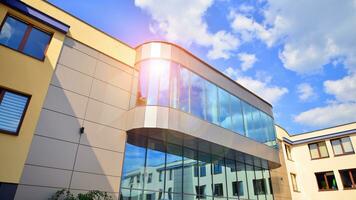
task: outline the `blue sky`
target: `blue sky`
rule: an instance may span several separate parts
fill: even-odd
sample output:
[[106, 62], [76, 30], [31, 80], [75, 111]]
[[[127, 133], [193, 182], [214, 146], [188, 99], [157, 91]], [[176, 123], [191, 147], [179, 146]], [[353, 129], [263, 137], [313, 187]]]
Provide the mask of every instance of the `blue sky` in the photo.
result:
[[304, 0], [296, 1], [274, 0], [163, 0], [106, 0], [105, 2], [97, 0], [78, 0], [74, 1], [56, 0], [48, 0], [52, 3], [109, 34], [134, 47], [141, 43], [151, 40], [164, 40], [177, 43], [271, 103], [274, 107], [275, 121], [291, 133], [299, 133], [344, 123], [356, 121], [356, 0], [350, 0]]

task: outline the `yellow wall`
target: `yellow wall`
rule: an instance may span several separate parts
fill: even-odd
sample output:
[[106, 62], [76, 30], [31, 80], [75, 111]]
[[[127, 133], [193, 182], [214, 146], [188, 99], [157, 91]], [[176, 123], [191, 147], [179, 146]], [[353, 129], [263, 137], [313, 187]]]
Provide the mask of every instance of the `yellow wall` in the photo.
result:
[[[45, 1], [41, 0], [21, 0], [31, 6], [45, 13], [66, 24], [70, 25], [69, 33], [67, 33], [68, 36], [97, 50], [132, 67], [134, 66], [135, 61], [136, 51], [132, 48], [128, 46], [120, 41], [111, 37], [104, 33], [99, 31], [91, 26], [81, 21], [67, 13], [53, 6]], [[111, 21], [115, 21], [115, 19], [107, 19]]]
[[[293, 191], [290, 176], [288, 176], [290, 188], [293, 200], [308, 200], [321, 199], [325, 200], [340, 199], [356, 199], [356, 190], [344, 189], [341, 178], [338, 170], [356, 168], [356, 154], [345, 155], [341, 156], [335, 156], [329, 139], [325, 140], [329, 155], [329, 158], [311, 160], [308, 144], [306, 143], [296, 145], [292, 145], [291, 152], [292, 160], [287, 159], [286, 153], [284, 145], [280, 149], [283, 153], [285, 162], [284, 165], [286, 166], [288, 174], [293, 172], [297, 177], [298, 192]], [[277, 126], [276, 125], [277, 137], [281, 139], [285, 137], [293, 141], [325, 135], [332, 133], [356, 129], [356, 122], [353, 123], [342, 125], [299, 135], [291, 136], [284, 130]], [[325, 191], [319, 192], [317, 182], [315, 176], [315, 172], [323, 172], [326, 171], [333, 171], [337, 182], [338, 190], [334, 191]], [[356, 134], [350, 134], [349, 136], [353, 145], [354, 150], [356, 150]]]
[[32, 95], [27, 111], [18, 136], [4, 134], [0, 133], [0, 182], [18, 183], [20, 179], [22, 171], [28, 152], [39, 116], [46, 94], [52, 74], [54, 70], [61, 50], [65, 35], [43, 25], [1, 4], [0, 5], [0, 23], [4, 20], [6, 13], [9, 13], [35, 25], [54, 34], [47, 51], [46, 56], [44, 61], [40, 61], [8, 48], [0, 45], [0, 86], [18, 91], [24, 93]]

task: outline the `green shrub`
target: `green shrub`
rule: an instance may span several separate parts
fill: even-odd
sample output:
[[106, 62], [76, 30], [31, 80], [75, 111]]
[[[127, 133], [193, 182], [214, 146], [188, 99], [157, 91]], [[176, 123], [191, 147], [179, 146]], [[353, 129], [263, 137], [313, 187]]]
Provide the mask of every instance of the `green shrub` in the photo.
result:
[[84, 194], [80, 193], [76, 196], [75, 196], [67, 189], [63, 189], [58, 191], [49, 199], [52, 200], [112, 200], [114, 199], [105, 192], [103, 192], [96, 190], [90, 191]]

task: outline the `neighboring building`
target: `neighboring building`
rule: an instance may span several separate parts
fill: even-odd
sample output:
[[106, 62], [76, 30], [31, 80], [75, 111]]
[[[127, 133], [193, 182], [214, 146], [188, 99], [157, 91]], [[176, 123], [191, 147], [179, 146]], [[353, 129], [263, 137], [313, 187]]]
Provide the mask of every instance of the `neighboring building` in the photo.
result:
[[[83, 192], [96, 189], [108, 192], [114, 196], [124, 199], [237, 199], [273, 199], [272, 181], [269, 170], [280, 166], [271, 105], [185, 50], [173, 44], [162, 42], [149, 42], [133, 48], [85, 23], [45, 1], [35, 0], [1, 0], [0, 6], [0, 199], [35, 200], [47, 199], [59, 189], [67, 188], [75, 192]], [[274, 191], [277, 200], [278, 191]]]
[[356, 199], [356, 157], [355, 153], [356, 145], [356, 122], [314, 131], [296, 135], [290, 135], [282, 128], [276, 125], [277, 137], [280, 143], [280, 153], [284, 156], [281, 160], [283, 169], [284, 164], [286, 169], [278, 175], [287, 177], [288, 183], [285, 183], [290, 189], [293, 200], [316, 200], [321, 199], [325, 200], [337, 199], [341, 200]]

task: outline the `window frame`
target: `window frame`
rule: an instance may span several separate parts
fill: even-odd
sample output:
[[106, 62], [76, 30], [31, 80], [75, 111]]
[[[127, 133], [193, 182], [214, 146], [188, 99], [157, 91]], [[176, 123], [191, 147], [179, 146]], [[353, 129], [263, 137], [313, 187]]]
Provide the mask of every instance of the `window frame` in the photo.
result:
[[[319, 192], [324, 191], [337, 191], [339, 190], [339, 186], [338, 188], [337, 183], [335, 175], [333, 171], [325, 171], [323, 172], [318, 172], [314, 173], [315, 177], [317, 181], [318, 190]], [[337, 187], [336, 189], [332, 189], [329, 185], [326, 174], [332, 172], [335, 180], [336, 182], [336, 187]], [[326, 185], [327, 189], [321, 189], [320, 190], [318, 181], [317, 177], [317, 174], [322, 174]]]
[[[311, 159], [312, 160], [316, 160], [321, 159], [328, 158], [330, 157], [327, 145], [326, 146], [326, 141], [317, 141], [319, 142], [309, 143], [308, 146], [309, 151]], [[310, 149], [310, 145], [314, 145], [312, 144], [316, 144], [317, 146], [318, 153], [319, 157], [315, 158], [312, 157], [312, 154]], [[327, 156], [323, 157], [321, 157], [320, 146], [319, 144], [321, 143], [324, 142], [325, 144], [326, 149], [327, 153]]]
[[[44, 62], [49, 45], [51, 43], [54, 33], [43, 29], [38, 26], [34, 25], [34, 24], [27, 21], [19, 17], [9, 13], [6, 13], [5, 18], [4, 16], [3, 20], [0, 25], [0, 29], [1, 31], [7, 19], [10, 17], [23, 23], [27, 25], [27, 27], [23, 37], [22, 36], [21, 41], [18, 48], [13, 48], [0, 43], [0, 46], [2, 46], [10, 49], [40, 61], [43, 62]], [[24, 48], [27, 43], [30, 34], [34, 28], [48, 35], [50, 38], [43, 53], [43, 57], [41, 59], [31, 55], [27, 54], [24, 52]]]
[[[297, 175], [294, 173], [290, 173], [291, 180], [292, 184], [293, 191], [296, 192], [300, 192], [299, 189], [297, 181]], [[294, 185], [293, 178], [295, 182], [295, 183]]]
[[[356, 168], [352, 168], [354, 169], [347, 169], [339, 170], [339, 172], [342, 183], [344, 190], [347, 190], [356, 189], [356, 179], [354, 179], [354, 178], [351, 171], [354, 170], [356, 175]], [[349, 177], [351, 181], [352, 185], [351, 187], [345, 187], [343, 175], [342, 177], [341, 172], [343, 171], [347, 171]]]
[[15, 132], [6, 130], [4, 130], [0, 128], [0, 133], [1, 133], [18, 136], [20, 132], [23, 122], [29, 106], [29, 104], [31, 100], [32, 95], [26, 94], [22, 92], [16, 91], [8, 88], [2, 87], [0, 85], [0, 106], [2, 102], [5, 95], [6, 90], [7, 91], [14, 94], [22, 96], [27, 98], [27, 101], [21, 116], [20, 121], [18, 125], [17, 129]]
[[[354, 148], [352, 144], [351, 138], [348, 136], [339, 138], [332, 139], [331, 138], [330, 143], [332, 147], [334, 156], [336, 157], [338, 156], [342, 156], [346, 155], [355, 154]], [[351, 152], [345, 152], [344, 147], [342, 141], [343, 138], [349, 138], [351, 145], [353, 151]], [[334, 146], [333, 145], [332, 141], [336, 141], [338, 140], [340, 141], [340, 145], [342, 150], [342, 154], [335, 154]]]
[[288, 144], [284, 144], [285, 148], [286, 156], [288, 160], [293, 161], [292, 157], [291, 148], [293, 148], [289, 145]]

